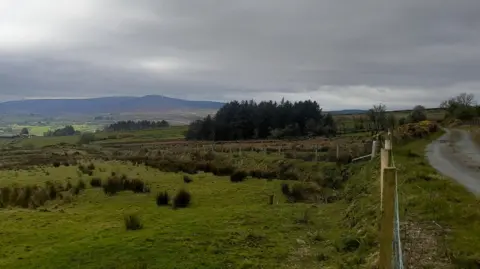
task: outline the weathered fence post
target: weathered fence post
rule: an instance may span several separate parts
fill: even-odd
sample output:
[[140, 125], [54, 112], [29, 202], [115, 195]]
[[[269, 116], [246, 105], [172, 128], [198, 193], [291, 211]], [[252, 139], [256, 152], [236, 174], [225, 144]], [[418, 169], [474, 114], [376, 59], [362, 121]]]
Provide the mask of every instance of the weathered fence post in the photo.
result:
[[381, 209], [380, 232], [380, 246], [379, 265], [379, 269], [392, 269], [393, 240], [394, 238], [394, 227], [395, 197], [396, 179], [397, 173], [393, 163], [391, 152], [392, 148], [390, 130], [388, 133], [387, 139], [385, 139], [385, 147], [381, 149], [381, 167], [380, 165], [381, 172], [380, 176], [381, 198]]
[[371, 157], [372, 161], [376, 156], [378, 145], [377, 143], [379, 142], [377, 140], [373, 140], [372, 142]]
[[392, 267], [393, 242], [394, 232], [394, 201], [395, 191], [396, 169], [393, 167], [384, 168], [384, 175], [383, 193], [382, 202], [381, 216], [380, 227], [380, 246], [379, 269], [391, 269]]
[[338, 161], [340, 153], [339, 146], [337, 143], [336, 148], [336, 158]]

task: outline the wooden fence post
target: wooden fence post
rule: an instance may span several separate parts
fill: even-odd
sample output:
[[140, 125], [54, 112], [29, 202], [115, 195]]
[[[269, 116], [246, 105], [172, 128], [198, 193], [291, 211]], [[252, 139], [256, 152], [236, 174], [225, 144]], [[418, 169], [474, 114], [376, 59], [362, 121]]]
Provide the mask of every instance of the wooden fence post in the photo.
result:
[[384, 167], [383, 178], [384, 182], [382, 190], [383, 194], [382, 199], [381, 215], [380, 226], [380, 246], [379, 265], [379, 269], [392, 269], [393, 240], [394, 234], [393, 235], [394, 225], [394, 204], [395, 194], [396, 172], [396, 168], [392, 167]]
[[377, 145], [378, 141], [377, 140], [373, 140], [372, 142], [371, 157], [372, 161], [376, 156], [377, 152], [378, 144]]

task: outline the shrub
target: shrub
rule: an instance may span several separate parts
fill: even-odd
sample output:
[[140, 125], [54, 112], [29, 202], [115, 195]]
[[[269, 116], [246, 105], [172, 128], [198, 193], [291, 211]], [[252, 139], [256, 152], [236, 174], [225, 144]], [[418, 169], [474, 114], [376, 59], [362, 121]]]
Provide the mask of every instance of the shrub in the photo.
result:
[[299, 201], [300, 201], [304, 200], [305, 196], [304, 195], [304, 189], [303, 185], [299, 184], [294, 184], [291, 189], [290, 194], [290, 196], [294, 202]]
[[85, 183], [81, 178], [78, 182], [76, 187], [80, 190], [82, 190], [86, 188], [86, 184]]
[[87, 167], [88, 170], [95, 170], [95, 165], [92, 163], [90, 163]]
[[124, 179], [122, 176], [123, 182], [123, 186], [125, 190], [130, 190], [136, 193], [141, 193], [145, 192], [145, 184], [142, 180], [138, 179]]
[[122, 180], [116, 177], [109, 177], [104, 185], [102, 186], [105, 194], [110, 195], [114, 195], [119, 191], [123, 190], [124, 187], [123, 184]]
[[70, 190], [72, 187], [72, 185], [70, 181], [67, 181], [65, 188], [65, 190]]
[[183, 178], [184, 183], [188, 183], [187, 184], [192, 182], [193, 180], [190, 176], [186, 175], [184, 175]]
[[83, 133], [79, 139], [78, 144], [82, 145], [83, 144], [88, 144], [94, 141], [95, 141], [95, 135], [92, 133]]
[[70, 190], [71, 194], [74, 195], [78, 195], [80, 192], [80, 187], [79, 189], [76, 185], [74, 188], [73, 186]]
[[102, 180], [99, 178], [95, 177], [90, 180], [90, 185], [93, 187], [101, 187], [102, 183]]
[[211, 171], [214, 175], [219, 176], [226, 176], [231, 175], [234, 171], [235, 170], [233, 166], [228, 165], [225, 165], [221, 166], [211, 167], [214, 169]]
[[48, 180], [45, 184], [47, 194], [50, 200], [55, 200], [57, 196], [57, 189], [53, 183], [49, 181]]
[[9, 203], [9, 199], [11, 191], [11, 188], [9, 187], [2, 187], [0, 190], [0, 201], [1, 207], [6, 207]]
[[141, 223], [140, 219], [135, 215], [128, 215], [124, 217], [124, 222], [126, 230], [139, 230], [143, 228], [143, 226]]
[[242, 170], [238, 170], [234, 172], [230, 177], [231, 182], [240, 182], [244, 180], [248, 175], [248, 173]]
[[63, 165], [66, 167], [70, 166], [69, 162], [65, 161], [64, 163], [63, 161]]
[[30, 200], [33, 193], [33, 191], [32, 187], [28, 186], [25, 187], [21, 188], [20, 189], [17, 198], [15, 202], [15, 205], [25, 208], [28, 208], [29, 206]]
[[168, 191], [164, 191], [157, 194], [156, 199], [156, 203], [158, 206], [167, 205], [169, 204], [169, 196], [167, 192]]
[[281, 184], [281, 189], [282, 193], [286, 196], [290, 196], [290, 188], [288, 184], [284, 183]]
[[175, 196], [173, 200], [173, 208], [183, 208], [188, 207], [191, 201], [191, 196], [189, 192], [183, 189], [181, 189]]
[[31, 200], [31, 204], [33, 208], [38, 208], [36, 207], [42, 206], [49, 200], [49, 196], [47, 190], [43, 188], [37, 188], [32, 195]]
[[60, 162], [55, 161], [54, 163], [53, 161], [53, 166], [57, 168], [60, 166]]

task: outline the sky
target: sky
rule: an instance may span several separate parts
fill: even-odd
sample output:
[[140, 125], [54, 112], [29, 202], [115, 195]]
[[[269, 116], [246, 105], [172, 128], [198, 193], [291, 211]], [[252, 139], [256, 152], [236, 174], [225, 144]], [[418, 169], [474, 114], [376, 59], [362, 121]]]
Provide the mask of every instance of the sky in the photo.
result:
[[186, 99], [223, 101], [251, 99], [258, 100], [315, 100], [325, 109], [369, 108], [374, 104], [383, 103], [390, 109], [403, 109], [419, 104], [429, 107], [437, 107], [441, 101], [462, 92], [480, 95], [480, 1], [476, 0], [361, 0], [201, 0], [189, 1], [169, 0], [84, 0], [80, 1], [36, 0], [0, 0], [0, 101], [37, 98], [85, 98], [105, 96], [138, 96], [156, 94]]

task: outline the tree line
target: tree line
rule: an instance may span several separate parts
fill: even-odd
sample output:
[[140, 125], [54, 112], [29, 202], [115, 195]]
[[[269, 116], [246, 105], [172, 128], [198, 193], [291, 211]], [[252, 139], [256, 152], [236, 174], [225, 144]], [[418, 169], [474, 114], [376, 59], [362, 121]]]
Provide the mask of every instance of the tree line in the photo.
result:
[[119, 121], [111, 124], [105, 127], [104, 131], [131, 131], [140, 130], [153, 129], [169, 127], [170, 126], [168, 122], [164, 120], [160, 121], [151, 121], [147, 120], [137, 121], [127, 120], [129, 121]]
[[75, 130], [73, 126], [71, 125], [70, 125], [65, 126], [65, 127], [54, 130], [55, 131], [50, 130], [44, 133], [44, 136], [68, 136], [79, 135], [80, 133], [80, 131]]
[[217, 112], [213, 117], [209, 115], [203, 119], [192, 122], [189, 126], [186, 135], [186, 140], [239, 140], [252, 139], [283, 138], [305, 136], [334, 136], [336, 133], [336, 127], [332, 115], [327, 113], [323, 113], [318, 103], [310, 100], [297, 102], [292, 102], [283, 100], [279, 103], [271, 101], [257, 103], [253, 101], [233, 101], [226, 104], [221, 108]]

